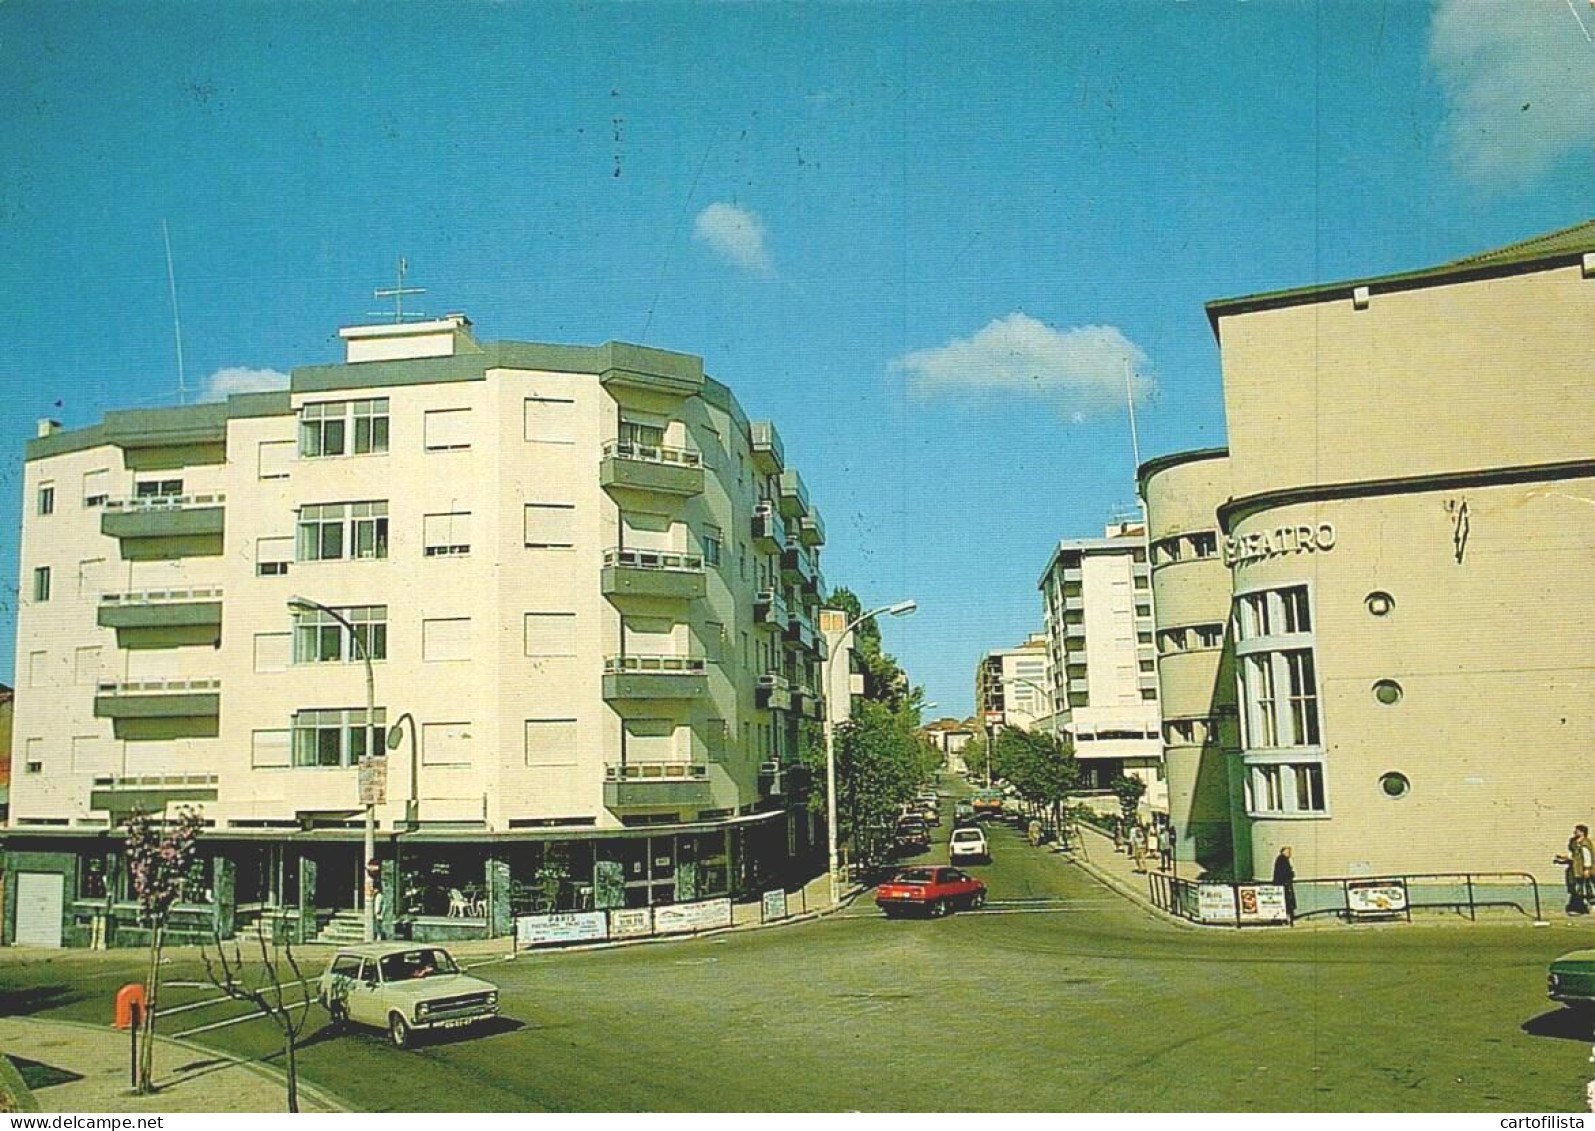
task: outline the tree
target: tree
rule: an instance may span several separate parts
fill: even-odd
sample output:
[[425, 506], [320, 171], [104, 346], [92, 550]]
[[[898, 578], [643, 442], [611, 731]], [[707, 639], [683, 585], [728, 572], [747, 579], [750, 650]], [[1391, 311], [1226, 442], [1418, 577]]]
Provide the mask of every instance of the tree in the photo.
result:
[[1146, 791], [1146, 784], [1141, 778], [1122, 774], [1110, 783], [1110, 788], [1119, 798], [1122, 815], [1127, 822], [1136, 821], [1139, 802]]
[[[201, 948], [208, 981], [230, 998], [251, 1004], [274, 1021], [282, 1035], [284, 1051], [287, 1112], [298, 1113], [297, 1070], [297, 1049], [300, 1037], [308, 1022], [313, 995], [289, 943], [280, 948], [274, 941], [269, 948], [263, 921], [257, 921], [256, 934], [260, 951], [258, 969], [252, 976], [247, 968], [239, 944], [234, 939], [230, 958], [226, 946], [219, 936], [214, 936], [215, 960], [209, 948]], [[296, 1001], [286, 992], [282, 974], [284, 964], [293, 977], [287, 986], [297, 986], [301, 993]]]
[[1049, 815], [1054, 826], [1061, 824], [1062, 805], [1068, 794], [1078, 786], [1078, 767], [1071, 747], [1047, 734], [1007, 727], [993, 743], [993, 763], [1027, 803]]
[[137, 810], [127, 819], [125, 846], [133, 893], [139, 907], [140, 923], [150, 930], [149, 963], [146, 985], [146, 1003], [142, 1021], [143, 1039], [138, 1075], [138, 1088], [141, 1093], [153, 1093], [153, 1052], [159, 989], [159, 970], [167, 925], [173, 908], [202, 886], [195, 872], [197, 861], [197, 838], [203, 822], [196, 809], [184, 807], [177, 809], [174, 820], [158, 823], [149, 815]]

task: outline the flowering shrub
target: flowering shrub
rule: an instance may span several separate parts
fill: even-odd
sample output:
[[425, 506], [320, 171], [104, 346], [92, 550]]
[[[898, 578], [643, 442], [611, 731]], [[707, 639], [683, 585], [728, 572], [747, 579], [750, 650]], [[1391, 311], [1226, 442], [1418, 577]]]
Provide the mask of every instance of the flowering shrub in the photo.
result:
[[186, 807], [176, 810], [174, 821], [164, 826], [157, 825], [147, 813], [134, 812], [126, 822], [127, 867], [134, 896], [139, 905], [142, 922], [147, 926], [164, 925], [173, 906], [201, 890], [204, 882], [198, 874], [197, 838], [203, 822], [197, 810]]

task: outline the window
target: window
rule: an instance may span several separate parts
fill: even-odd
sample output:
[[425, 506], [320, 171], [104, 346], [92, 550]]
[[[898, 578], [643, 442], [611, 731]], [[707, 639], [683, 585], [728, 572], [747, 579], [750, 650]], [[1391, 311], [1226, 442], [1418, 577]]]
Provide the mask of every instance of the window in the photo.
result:
[[1275, 705], [1273, 656], [1266, 654], [1243, 657], [1243, 700], [1246, 706], [1247, 729], [1247, 746], [1266, 748], [1280, 746]]
[[702, 539], [704, 561], [707, 566], [720, 566], [723, 547], [723, 532], [718, 526], [709, 525], [704, 528]]
[[164, 480], [151, 480], [135, 483], [135, 498], [148, 500], [159, 499], [175, 499], [182, 496], [184, 484], [183, 479], [168, 479]]
[[105, 573], [106, 560], [102, 558], [80, 559], [77, 568], [77, 597], [97, 597], [102, 593], [104, 586], [102, 579]]
[[387, 606], [363, 606], [337, 610], [355, 627], [353, 635], [332, 614], [320, 609], [310, 609], [295, 612], [293, 661], [297, 664], [336, 662], [358, 662], [363, 659], [362, 648], [369, 648], [369, 657], [374, 661], [386, 659], [387, 626]]
[[43, 740], [39, 738], [27, 738], [25, 745], [25, 755], [24, 762], [25, 772], [29, 774], [40, 774], [43, 770]]
[[423, 424], [424, 446], [429, 451], [461, 450], [471, 448], [471, 411], [468, 407], [458, 409], [431, 410], [425, 411]]
[[299, 454], [301, 458], [316, 458], [357, 454], [385, 453], [389, 446], [389, 401], [386, 397], [366, 400], [311, 403], [303, 405], [300, 411]]
[[525, 721], [525, 763], [529, 766], [568, 766], [576, 764], [579, 745], [579, 728], [577, 719], [566, 718], [562, 719], [531, 719]]
[[431, 766], [452, 765], [466, 765], [471, 762], [470, 749], [470, 724], [466, 722], [424, 723], [421, 733], [420, 754], [422, 764]]
[[293, 633], [257, 633], [254, 638], [254, 672], [263, 673], [286, 671], [290, 667], [293, 656]]
[[291, 736], [293, 765], [297, 767], [337, 767], [354, 765], [370, 750], [381, 749], [386, 719], [386, 708], [377, 708], [371, 726], [367, 727], [365, 709], [311, 709], [298, 711], [293, 716]]
[[572, 612], [527, 612], [524, 617], [524, 654], [529, 657], [574, 657], [577, 653], [576, 615]]
[[37, 496], [37, 513], [42, 516], [53, 515], [55, 508], [55, 486], [52, 482], [39, 485]]
[[1373, 693], [1377, 701], [1384, 705], [1393, 705], [1399, 702], [1403, 696], [1403, 689], [1399, 683], [1392, 680], [1385, 679], [1377, 681], [1373, 684]]
[[258, 448], [258, 478], [262, 480], [286, 479], [290, 477], [292, 462], [295, 450], [294, 441], [290, 440], [260, 441]]
[[1313, 660], [1313, 653], [1309, 648], [1281, 653], [1285, 663], [1292, 741], [1289, 745], [1317, 746], [1320, 740]]
[[1217, 556], [1218, 550], [1217, 534], [1213, 532], [1201, 532], [1191, 535], [1190, 539], [1195, 557], [1201, 559]]
[[93, 686], [98, 683], [101, 671], [101, 648], [97, 646], [77, 647], [74, 654], [74, 683], [79, 686]]
[[576, 438], [576, 422], [575, 403], [573, 399], [548, 396], [526, 397], [524, 404], [524, 439], [529, 442], [572, 444]]
[[1379, 617], [1387, 616], [1393, 609], [1395, 604], [1394, 599], [1390, 594], [1382, 591], [1375, 591], [1369, 593], [1365, 600], [1366, 606], [1370, 614]]
[[469, 554], [471, 546], [471, 516], [469, 512], [454, 512], [452, 513], [424, 515], [423, 522], [424, 554], [429, 557], [438, 556], [453, 556]]
[[85, 508], [103, 507], [108, 500], [109, 469], [97, 469], [85, 473], [83, 477], [83, 496]]
[[627, 448], [657, 449], [663, 446], [665, 438], [665, 429], [659, 425], [639, 421], [622, 419], [619, 424], [619, 443], [622, 449]]
[[347, 558], [382, 559], [388, 556], [389, 521], [387, 501], [306, 505], [300, 508], [298, 527], [298, 561], [337, 560]]
[[1398, 799], [1407, 795], [1410, 790], [1410, 782], [1408, 778], [1399, 772], [1392, 771], [1380, 776], [1379, 783], [1382, 792], [1391, 799]]
[[1251, 765], [1246, 782], [1249, 810], [1255, 814], [1304, 814], [1327, 812], [1322, 764], [1316, 762]]
[[286, 768], [292, 765], [292, 749], [290, 736], [291, 732], [287, 730], [257, 730], [252, 732], [251, 768]]
[[48, 660], [48, 653], [43, 650], [30, 651], [28, 658], [28, 687], [33, 688], [44, 688], [51, 684]]
[[277, 576], [286, 575], [295, 552], [294, 541], [292, 537], [257, 538], [257, 576]]
[[[1316, 747], [1322, 744], [1309, 602], [1306, 585], [1242, 595], [1236, 602], [1237, 647], [1245, 745], [1253, 749]], [[1293, 647], [1278, 647], [1288, 641]]]
[[541, 549], [568, 549], [574, 547], [575, 510], [574, 503], [525, 503], [524, 514], [525, 544], [528, 548]]
[[422, 620], [422, 658], [424, 662], [449, 662], [471, 659], [471, 618], [439, 618]]
[[33, 572], [33, 600], [37, 603], [49, 602], [51, 595], [51, 568], [47, 566], [35, 568]]
[[1196, 646], [1203, 648], [1215, 648], [1221, 646], [1223, 637], [1223, 626], [1216, 624], [1196, 626], [1194, 632], [1196, 639]]

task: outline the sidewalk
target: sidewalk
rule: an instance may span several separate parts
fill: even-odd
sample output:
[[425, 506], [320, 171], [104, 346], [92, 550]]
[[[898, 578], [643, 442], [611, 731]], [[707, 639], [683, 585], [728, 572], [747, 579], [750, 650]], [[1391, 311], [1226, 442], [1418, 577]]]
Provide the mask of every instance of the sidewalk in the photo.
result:
[[[283, 1074], [272, 1067], [232, 1057], [185, 1042], [157, 1036], [155, 1063], [156, 1095], [139, 1096], [130, 1089], [130, 1051], [128, 1034], [105, 1026], [30, 1018], [4, 1017], [0, 1019], [0, 1051], [12, 1059], [43, 1112], [131, 1114], [173, 1112], [285, 1112], [286, 1094]], [[328, 1094], [301, 1081], [298, 1088], [300, 1111], [326, 1113], [350, 1110]]]
[[1077, 825], [1083, 844], [1069, 853], [1069, 858], [1083, 870], [1164, 922], [1196, 930], [1196, 925], [1159, 909], [1151, 902], [1147, 873], [1136, 873], [1133, 860], [1128, 852], [1114, 852], [1113, 837], [1082, 821]]

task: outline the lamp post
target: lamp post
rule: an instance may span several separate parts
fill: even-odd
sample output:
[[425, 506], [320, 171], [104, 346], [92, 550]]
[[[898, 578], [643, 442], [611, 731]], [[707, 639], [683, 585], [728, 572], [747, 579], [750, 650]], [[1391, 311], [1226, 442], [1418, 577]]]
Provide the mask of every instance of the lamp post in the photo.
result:
[[418, 727], [415, 720], [409, 712], [403, 712], [387, 730], [386, 748], [391, 751], [396, 750], [402, 740], [401, 727], [408, 722], [410, 757], [409, 797], [406, 806], [406, 825], [411, 832], [418, 826], [418, 756], [416, 732]]
[[[832, 712], [828, 703], [824, 719], [824, 738], [826, 754], [827, 818], [828, 861], [830, 897], [833, 907], [839, 900], [836, 775], [835, 768], [834, 725]], [[844, 644], [852, 632], [864, 622], [883, 614], [897, 616], [912, 614], [918, 608], [914, 600], [906, 600], [865, 612], [850, 622], [837, 639], [840, 645]], [[831, 652], [824, 663], [822, 684], [828, 693], [832, 687], [831, 666], [840, 654], [851, 650], [841, 646]]]
[[[371, 740], [374, 729], [374, 675], [368, 647], [353, 624], [340, 612], [324, 604], [302, 596], [293, 596], [287, 603], [290, 610], [297, 613], [315, 610], [325, 613], [347, 630], [352, 641], [358, 649], [364, 665], [366, 689], [365, 739], [363, 744], [368, 758], [374, 759], [379, 756], [371, 749], [373, 744]], [[375, 855], [375, 796], [364, 802], [365, 811], [363, 853], [359, 874], [362, 878], [361, 895], [363, 910], [363, 940], [371, 943], [375, 938], [374, 902], [366, 892], [366, 869]]]
[[[1013, 676], [1001, 679], [1000, 683], [1007, 684], [1011, 683], [1022, 684], [1037, 692], [1044, 700], [1049, 699], [1049, 694], [1043, 687], [1024, 677]], [[1057, 720], [1057, 711], [1054, 704], [1050, 714], [1050, 726], [1051, 734], [1055, 744], [1060, 742]]]

